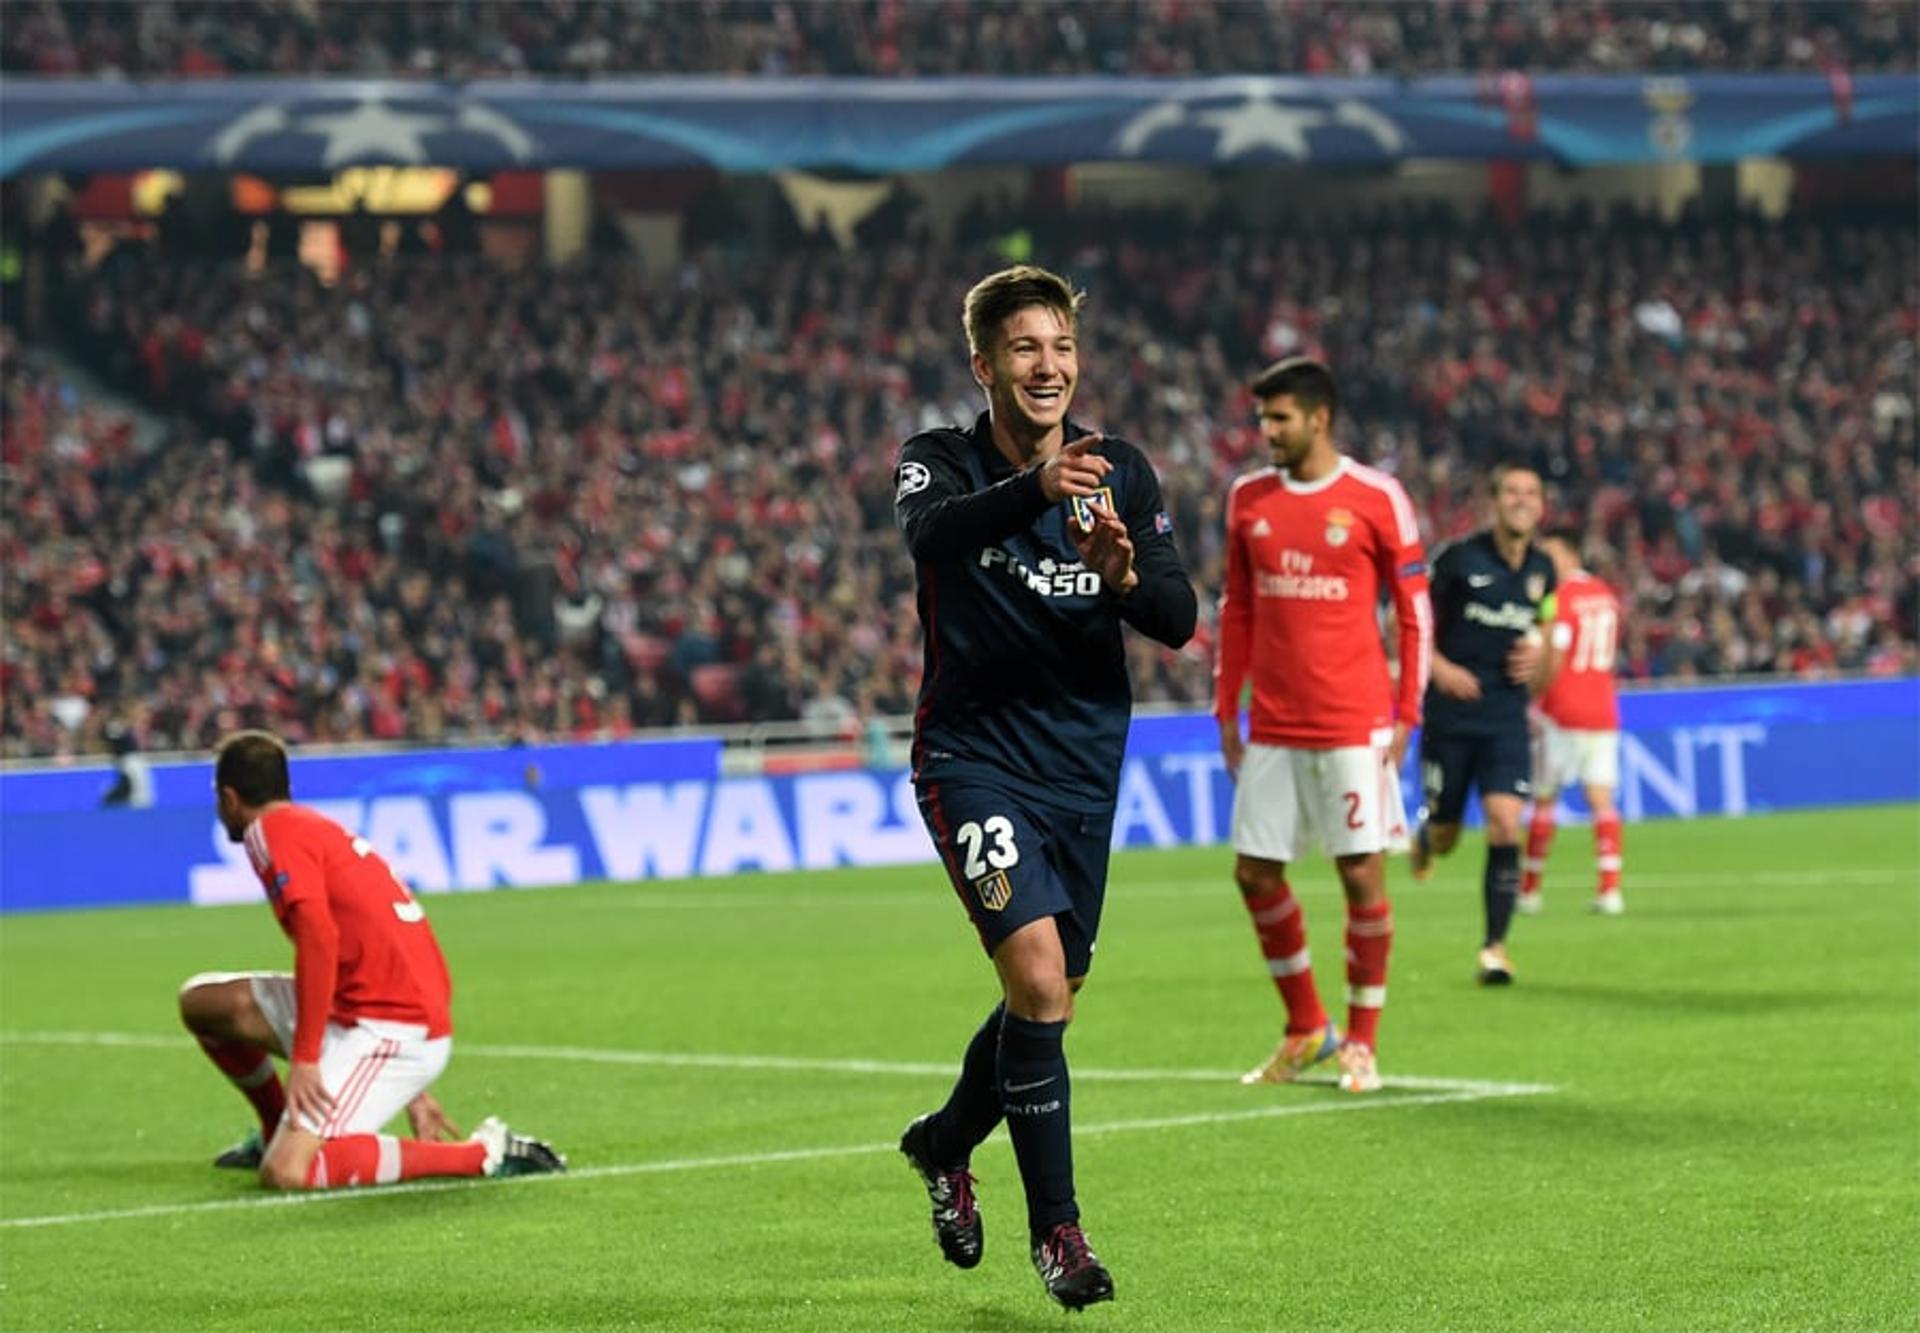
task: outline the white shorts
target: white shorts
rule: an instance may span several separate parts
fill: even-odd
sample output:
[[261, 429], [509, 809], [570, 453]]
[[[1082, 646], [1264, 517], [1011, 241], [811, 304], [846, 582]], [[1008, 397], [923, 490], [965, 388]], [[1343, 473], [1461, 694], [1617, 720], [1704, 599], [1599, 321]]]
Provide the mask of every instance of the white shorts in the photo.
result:
[[1232, 844], [1239, 854], [1275, 861], [1293, 862], [1312, 838], [1332, 857], [1407, 850], [1409, 844], [1403, 796], [1385, 744], [1318, 750], [1252, 744], [1246, 747], [1237, 781], [1232, 822]]
[[[438, 1078], [450, 1060], [451, 1036], [428, 1039], [426, 1025], [364, 1020], [349, 1027], [329, 1020], [324, 1033], [319, 1064], [325, 1087], [334, 1099], [334, 1109], [322, 1124], [301, 1117], [299, 1126], [325, 1138], [377, 1132]], [[290, 973], [246, 973], [255, 1000], [287, 1053], [292, 1049], [296, 1015], [294, 978]]]
[[1536, 716], [1534, 738], [1534, 784], [1536, 799], [1549, 800], [1566, 786], [1587, 786], [1617, 788], [1619, 781], [1619, 731], [1567, 730], [1543, 716]]

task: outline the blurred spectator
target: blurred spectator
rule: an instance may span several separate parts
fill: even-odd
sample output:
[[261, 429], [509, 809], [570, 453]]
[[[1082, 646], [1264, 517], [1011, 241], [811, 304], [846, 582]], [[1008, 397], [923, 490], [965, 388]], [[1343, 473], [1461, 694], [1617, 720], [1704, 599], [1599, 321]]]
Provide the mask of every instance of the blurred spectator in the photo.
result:
[[17, 0], [0, 37], [0, 67], [9, 72], [72, 76], [209, 78], [230, 75], [336, 75], [449, 79], [687, 73], [896, 77], [946, 75], [1418, 74], [1523, 69], [1530, 72], [1912, 70], [1916, 60], [1916, 10], [1909, 0], [1405, 0], [1401, 3], [1216, 0], [868, 0], [384, 0], [379, 4], [319, 0]]
[[[475, 259], [422, 258], [351, 270], [331, 289], [294, 264], [243, 269], [132, 259], [87, 277], [77, 306], [88, 360], [188, 421], [172, 448], [134, 458], [118, 425], [6, 351], [0, 746], [9, 754], [104, 751], [110, 723], [138, 716], [145, 749], [201, 748], [237, 725], [271, 726], [298, 741], [622, 736], [634, 728], [787, 719], [854, 739], [862, 718], [911, 712], [920, 669], [910, 574], [891, 519], [893, 451], [914, 430], [980, 410], [957, 330], [959, 293], [1000, 259], [985, 248], [938, 249], [924, 239], [866, 251], [699, 252], [659, 281], [625, 261], [507, 272]], [[1036, 253], [1090, 289], [1078, 420], [1124, 433], [1154, 454], [1178, 535], [1210, 609], [1221, 581], [1220, 504], [1230, 477], [1265, 462], [1241, 384], [1266, 360], [1295, 349], [1325, 356], [1344, 379], [1343, 432], [1355, 453], [1401, 476], [1436, 541], [1482, 522], [1480, 475], [1495, 458], [1518, 455], [1543, 470], [1557, 520], [1582, 526], [1596, 570], [1622, 590], [1630, 614], [1622, 670], [1632, 678], [1916, 669], [1914, 336], [1920, 332], [1920, 277], [1908, 225], [1541, 215], [1511, 232], [1424, 210], [1259, 231], [1174, 225], [1165, 213], [1024, 216]], [[1194, 644], [1178, 655], [1134, 640], [1129, 659], [1142, 701], [1200, 705], [1208, 696], [1212, 634], [1206, 617]], [[1654, 297], [1673, 312], [1648, 330], [1639, 310]], [[989, 209], [982, 235], [1009, 230]]]

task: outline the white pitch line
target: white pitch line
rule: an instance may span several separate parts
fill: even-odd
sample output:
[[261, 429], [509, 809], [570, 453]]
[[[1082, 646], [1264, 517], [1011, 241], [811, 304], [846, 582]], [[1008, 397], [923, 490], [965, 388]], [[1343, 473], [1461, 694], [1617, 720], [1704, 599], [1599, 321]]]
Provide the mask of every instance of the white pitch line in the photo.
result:
[[[1318, 1114], [1397, 1109], [1555, 1092], [1550, 1084], [1489, 1085], [1487, 1090], [1458, 1090], [1397, 1097], [1366, 1097], [1252, 1108], [1242, 1111], [1197, 1113], [1098, 1123], [1074, 1127], [1078, 1138]], [[0, 1228], [37, 1228], [86, 1223], [372, 1199], [474, 1188], [482, 1183], [467, 1178], [405, 1183], [366, 1189], [308, 1193], [281, 1193], [123, 1209], [0, 1219]], [[885, 1142], [691, 1158], [668, 1159], [583, 1168], [563, 1175], [524, 1177], [508, 1182], [515, 1186], [768, 1165], [897, 1152], [896, 1143]]]
[[[765, 1072], [772, 1071], [947, 1078], [956, 1071], [953, 1063], [875, 1061], [864, 1059], [795, 1057], [773, 1055], [642, 1051], [617, 1049], [456, 1043], [456, 1052], [463, 1057]], [[24, 1045], [67, 1045], [176, 1050], [192, 1049], [188, 1039], [157, 1034], [98, 1032], [21, 1031], [0, 1033], [0, 1043]], [[1237, 1082], [1238, 1071], [1134, 1068], [1108, 1069], [1075, 1067], [1070, 1073], [1075, 1082], [1138, 1083], [1188, 1082], [1221, 1084]], [[1392, 1074], [1385, 1079], [1386, 1086], [1404, 1089], [1484, 1095], [1526, 1095], [1549, 1090], [1547, 1085]], [[1309, 1077], [1301, 1082], [1333, 1082]]]

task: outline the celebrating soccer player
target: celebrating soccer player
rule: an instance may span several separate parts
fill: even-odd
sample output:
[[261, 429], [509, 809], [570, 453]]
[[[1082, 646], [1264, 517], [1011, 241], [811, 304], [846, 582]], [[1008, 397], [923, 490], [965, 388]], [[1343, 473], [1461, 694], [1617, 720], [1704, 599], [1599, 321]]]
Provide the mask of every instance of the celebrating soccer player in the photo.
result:
[[1555, 572], [1550, 559], [1532, 542], [1545, 506], [1541, 478], [1531, 467], [1502, 463], [1490, 475], [1493, 522], [1489, 528], [1442, 549], [1431, 562], [1436, 643], [1420, 753], [1426, 803], [1414, 844], [1414, 877], [1430, 874], [1431, 858], [1449, 853], [1457, 843], [1469, 789], [1478, 788], [1485, 816], [1487, 848], [1482, 887], [1485, 930], [1477, 961], [1477, 978], [1484, 985], [1509, 985], [1514, 975], [1505, 942], [1516, 906], [1520, 875], [1520, 823], [1529, 791], [1528, 702], [1540, 683], [1545, 656], [1538, 625], [1552, 619]]
[[[278, 921], [294, 945], [294, 973], [205, 973], [191, 978], [180, 990], [181, 1017], [214, 1064], [242, 1091], [259, 1115], [260, 1133], [220, 1156], [216, 1165], [257, 1168], [263, 1184], [276, 1189], [320, 1189], [440, 1176], [504, 1176], [564, 1170], [564, 1159], [541, 1141], [514, 1134], [491, 1116], [463, 1143], [454, 1129], [428, 1091], [451, 1057], [450, 982], [444, 959], [420, 905], [371, 847], [316, 811], [292, 803], [287, 752], [277, 737], [245, 731], [223, 741], [217, 753], [215, 780], [219, 818], [232, 841], [244, 844]], [[404, 1107], [417, 1138], [399, 1140], [380, 1131]], [[271, 1057], [288, 1060], [284, 1089]]]
[[[1339, 392], [1328, 368], [1298, 356], [1268, 367], [1250, 386], [1274, 465], [1235, 482], [1226, 513], [1227, 578], [1221, 607], [1215, 705], [1225, 761], [1237, 784], [1232, 823], [1236, 880], [1287, 1014], [1285, 1034], [1271, 1058], [1242, 1082], [1286, 1082], [1337, 1053], [1340, 1087], [1353, 1093], [1377, 1090], [1377, 1032], [1385, 995], [1392, 927], [1383, 853], [1408, 845], [1398, 773], [1418, 712], [1432, 650], [1432, 623], [1423, 553], [1413, 508], [1397, 480], [1341, 455], [1331, 438]], [[1313, 976], [1303, 915], [1286, 879], [1286, 867], [1313, 838], [1333, 857], [1347, 902], [1347, 1030], [1344, 1042], [1322, 1007]], [[1397, 698], [1378, 621], [1381, 598], [1390, 592], [1398, 624], [1400, 675]], [[1241, 732], [1241, 693], [1250, 672], [1253, 683], [1250, 744]]]
[[1540, 544], [1554, 565], [1559, 584], [1555, 597], [1557, 613], [1550, 632], [1549, 684], [1539, 700], [1535, 754], [1533, 815], [1528, 833], [1519, 911], [1536, 913], [1542, 906], [1541, 880], [1555, 831], [1555, 804], [1562, 785], [1579, 781], [1591, 809], [1598, 884], [1590, 909], [1602, 915], [1619, 915], [1624, 909], [1621, 887], [1623, 827], [1614, 797], [1619, 771], [1619, 710], [1614, 671], [1621, 621], [1620, 603], [1612, 588], [1581, 566], [1579, 533], [1564, 528], [1547, 533]]
[[1112, 1298], [1114, 1284], [1082, 1232], [1074, 1187], [1065, 1031], [1090, 963], [1103, 904], [1110, 838], [1132, 701], [1121, 622], [1175, 648], [1190, 639], [1197, 601], [1177, 551], [1155, 473], [1140, 450], [1118, 438], [1091, 433], [1066, 416], [1079, 376], [1077, 317], [1081, 294], [1044, 269], [1020, 265], [988, 276], [968, 291], [963, 313], [973, 372], [989, 405], [971, 426], [929, 430], [904, 443], [896, 472], [896, 517], [916, 566], [925, 665], [911, 754], [920, 807], [952, 883], [996, 969], [1003, 998], [972, 1037], [948, 1102], [909, 1124], [900, 1147], [927, 1187], [937, 1241], [949, 1262], [968, 1269], [981, 1259], [983, 1234], [968, 1166], [972, 1151], [1004, 1116], [1026, 1193], [1032, 1259], [1053, 1299], [1071, 1309]]

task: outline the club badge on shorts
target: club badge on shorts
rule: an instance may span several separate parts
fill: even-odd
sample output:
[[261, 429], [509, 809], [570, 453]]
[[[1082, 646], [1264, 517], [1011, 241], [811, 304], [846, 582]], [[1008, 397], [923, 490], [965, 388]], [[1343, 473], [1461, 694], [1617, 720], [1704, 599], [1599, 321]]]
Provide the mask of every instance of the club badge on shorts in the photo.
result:
[[1011, 899], [1013, 892], [1010, 881], [1004, 871], [995, 871], [974, 881], [973, 888], [983, 908], [990, 911], [1000, 912]]

